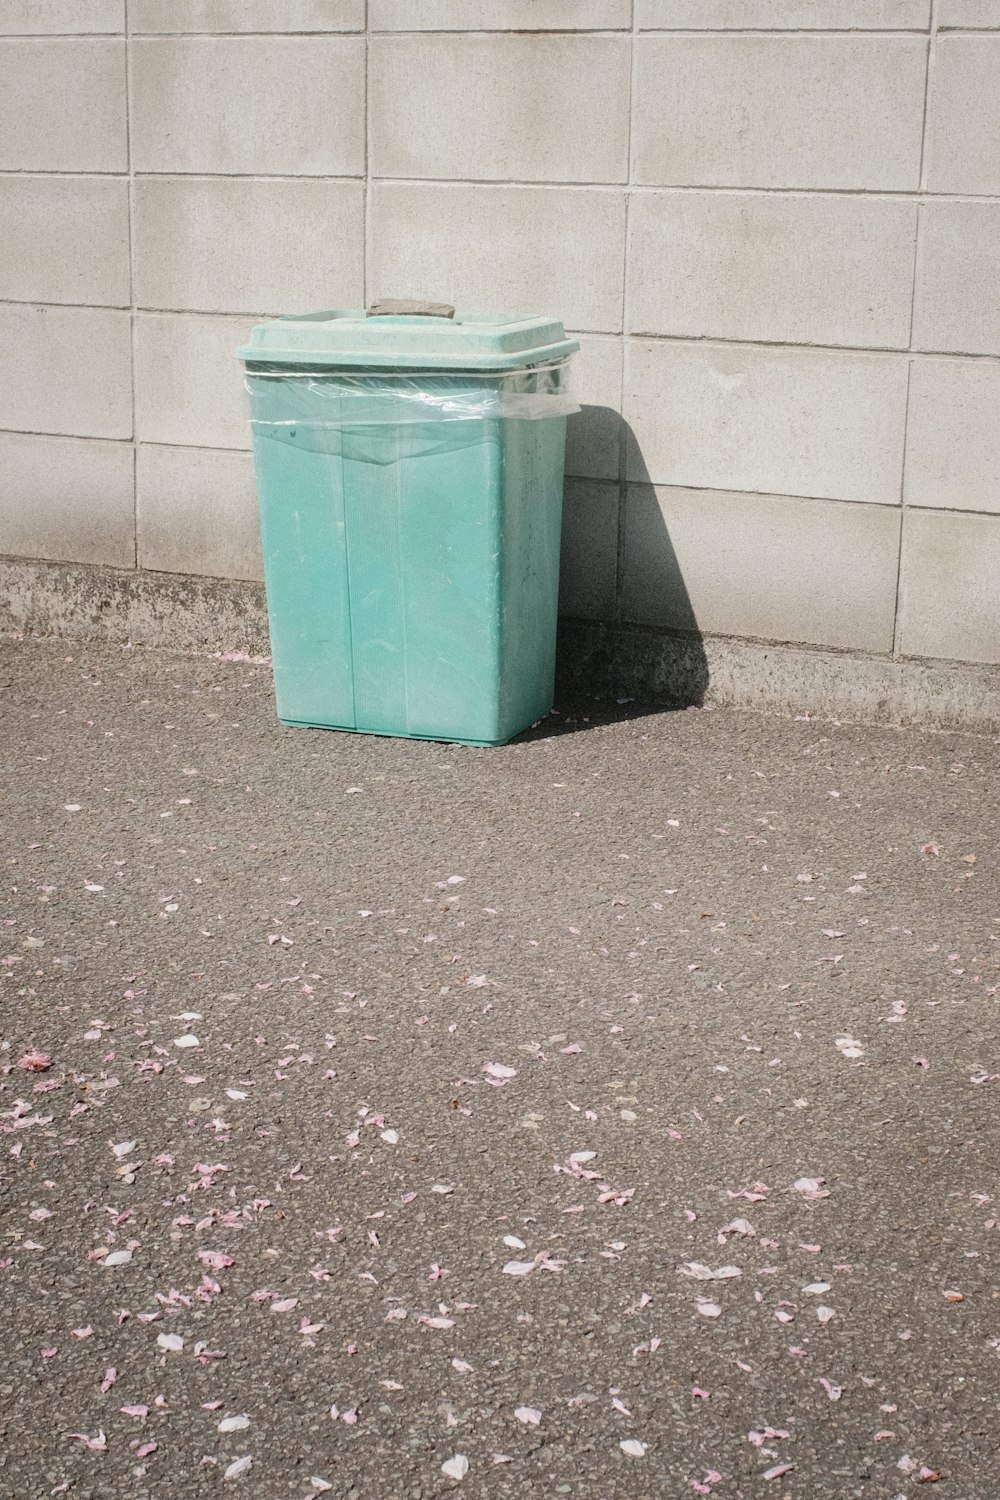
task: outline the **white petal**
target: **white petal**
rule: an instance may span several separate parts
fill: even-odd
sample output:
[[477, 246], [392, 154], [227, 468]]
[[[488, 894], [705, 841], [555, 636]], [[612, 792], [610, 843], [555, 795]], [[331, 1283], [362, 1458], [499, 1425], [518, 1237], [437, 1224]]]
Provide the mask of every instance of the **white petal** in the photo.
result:
[[732, 1220], [720, 1229], [718, 1237], [719, 1243], [724, 1243], [726, 1234], [734, 1234], [752, 1237], [756, 1236], [756, 1231], [750, 1222], [745, 1217], [739, 1217]]
[[647, 1449], [647, 1445], [640, 1440], [632, 1439], [626, 1439], [619, 1443], [620, 1450], [628, 1456], [640, 1458], [645, 1456]]
[[691, 1277], [698, 1280], [707, 1280], [712, 1278], [712, 1274], [711, 1268], [702, 1263], [694, 1262], [689, 1262], [679, 1267], [680, 1274]]
[[127, 1249], [112, 1252], [103, 1259], [102, 1265], [108, 1267], [121, 1265], [129, 1263], [133, 1257], [133, 1252]]
[[540, 1425], [542, 1414], [540, 1410], [532, 1407], [524, 1406], [520, 1406], [514, 1409], [515, 1418], [524, 1425]]
[[247, 1429], [250, 1425], [250, 1420], [248, 1416], [244, 1414], [225, 1417], [218, 1425], [218, 1431], [222, 1433], [227, 1433]]
[[503, 1274], [515, 1276], [522, 1276], [530, 1274], [536, 1267], [535, 1262], [526, 1262], [513, 1260], [506, 1263], [502, 1269]]
[[446, 1476], [461, 1481], [469, 1471], [469, 1461], [465, 1455], [456, 1454], [442, 1464], [441, 1470]]
[[181, 1049], [186, 1049], [199, 1046], [200, 1044], [198, 1038], [194, 1035], [189, 1033], [174, 1039], [174, 1045]]
[[224, 1472], [223, 1479], [230, 1480], [239, 1477], [250, 1469], [252, 1462], [252, 1457], [249, 1455], [245, 1455], [231, 1463]]
[[522, 1250], [527, 1248], [526, 1243], [513, 1234], [503, 1236], [503, 1242], [506, 1247], [513, 1249]]
[[165, 1333], [160, 1333], [157, 1338], [157, 1346], [162, 1349], [175, 1352], [180, 1352], [184, 1346], [184, 1340], [180, 1335]]
[[742, 1275], [741, 1269], [732, 1265], [727, 1265], [714, 1270], [702, 1263], [690, 1262], [679, 1267], [679, 1273], [697, 1280], [707, 1280], [712, 1279], [723, 1280], [735, 1278]]

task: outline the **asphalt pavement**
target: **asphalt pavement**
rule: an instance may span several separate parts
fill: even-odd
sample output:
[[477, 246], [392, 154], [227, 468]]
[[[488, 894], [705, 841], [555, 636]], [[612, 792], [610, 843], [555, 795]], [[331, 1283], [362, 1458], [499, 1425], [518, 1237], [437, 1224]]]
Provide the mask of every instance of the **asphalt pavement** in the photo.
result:
[[591, 1500], [920, 1500], [995, 1500], [1000, 1491], [1000, 744], [983, 738], [631, 703], [567, 703], [527, 735], [499, 750], [284, 728], [275, 720], [269, 665], [86, 644], [5, 640], [0, 646], [5, 774], [0, 1016], [0, 1496], [425, 1500], [441, 1496]]

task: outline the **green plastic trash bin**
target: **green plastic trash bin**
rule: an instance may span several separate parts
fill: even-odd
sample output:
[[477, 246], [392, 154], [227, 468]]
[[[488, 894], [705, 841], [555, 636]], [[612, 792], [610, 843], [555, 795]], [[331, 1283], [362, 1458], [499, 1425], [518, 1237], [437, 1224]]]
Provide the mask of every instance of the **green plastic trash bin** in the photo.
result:
[[577, 408], [567, 389], [567, 362], [579, 346], [555, 320], [446, 310], [444, 314], [340, 310], [283, 318], [258, 325], [238, 355], [244, 361], [250, 403], [277, 708], [283, 723], [487, 745], [503, 743], [546, 713], [552, 705], [566, 416]]

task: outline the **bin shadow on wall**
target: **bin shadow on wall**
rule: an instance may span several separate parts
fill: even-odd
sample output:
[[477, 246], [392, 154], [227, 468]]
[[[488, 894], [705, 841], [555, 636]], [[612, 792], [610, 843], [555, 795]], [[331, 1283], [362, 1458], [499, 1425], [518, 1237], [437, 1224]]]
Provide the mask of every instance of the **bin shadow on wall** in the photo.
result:
[[[563, 585], [560, 600], [555, 710], [534, 733], [548, 735], [702, 705], [709, 683], [709, 667], [703, 639], [671, 537], [635, 433], [617, 410], [605, 407], [585, 406], [570, 420], [568, 451], [572, 468], [574, 450], [599, 445], [615, 428], [628, 459], [628, 482], [567, 477], [565, 488]], [[590, 576], [597, 581], [593, 590], [580, 582]]]

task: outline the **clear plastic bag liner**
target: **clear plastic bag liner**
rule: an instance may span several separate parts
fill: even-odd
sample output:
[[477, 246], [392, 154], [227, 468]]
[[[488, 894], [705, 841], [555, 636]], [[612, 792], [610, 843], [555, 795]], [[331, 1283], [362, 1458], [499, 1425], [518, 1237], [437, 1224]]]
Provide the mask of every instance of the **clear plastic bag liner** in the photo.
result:
[[535, 421], [567, 416], [580, 410], [568, 387], [568, 360], [524, 370], [488, 373], [457, 373], [296, 369], [285, 366], [249, 366], [245, 375], [251, 410], [251, 425], [255, 437], [280, 441], [305, 450], [382, 464], [497, 440], [498, 434], [485, 425], [501, 419]]

